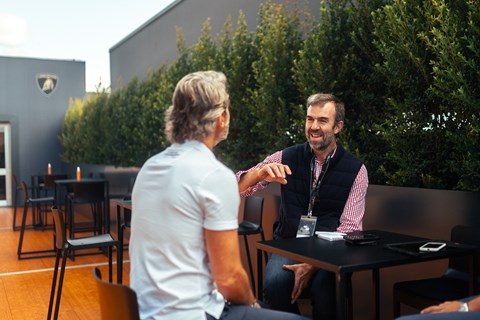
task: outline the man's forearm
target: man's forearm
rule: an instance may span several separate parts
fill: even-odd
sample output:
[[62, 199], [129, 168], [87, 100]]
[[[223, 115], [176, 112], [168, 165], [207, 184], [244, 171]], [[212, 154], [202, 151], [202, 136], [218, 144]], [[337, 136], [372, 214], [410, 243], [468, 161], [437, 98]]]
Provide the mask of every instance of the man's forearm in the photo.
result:
[[261, 179], [259, 179], [258, 173], [259, 169], [255, 169], [250, 171], [246, 172], [240, 176], [240, 180], [238, 181], [238, 185], [240, 193], [244, 192], [245, 191], [252, 186], [258, 183]]

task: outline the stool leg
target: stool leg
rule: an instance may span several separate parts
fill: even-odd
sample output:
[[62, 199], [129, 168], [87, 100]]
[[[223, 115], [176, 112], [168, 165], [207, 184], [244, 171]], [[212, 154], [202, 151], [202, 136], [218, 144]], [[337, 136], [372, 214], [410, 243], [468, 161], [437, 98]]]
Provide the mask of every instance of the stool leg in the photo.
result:
[[246, 235], [244, 235], [244, 239], [246, 250], [248, 263], [249, 265], [249, 269], [251, 280], [253, 292], [257, 292], [255, 290], [255, 284], [253, 270], [250, 254], [249, 249], [248, 240]]
[[22, 250], [24, 235], [25, 227], [26, 223], [26, 219], [28, 211], [28, 207], [29, 207], [28, 203], [26, 202], [24, 206], [22, 221], [22, 223], [20, 227], [20, 234], [18, 247], [17, 252], [18, 259], [21, 259]]
[[52, 313], [53, 309], [53, 303], [55, 295], [57, 281], [58, 269], [61, 251], [57, 249], [55, 262], [54, 273], [52, 281], [52, 284], [50, 298], [48, 311], [47, 320], [50, 320], [51, 318]]
[[55, 307], [54, 320], [57, 320], [59, 311], [61, 296], [63, 284], [65, 270], [68, 253], [69, 249], [65, 249], [61, 251], [63, 251], [62, 264], [61, 268], [59, 281], [58, 285], [58, 289], [56, 303]]
[[18, 189], [16, 189], [14, 195], [14, 206], [13, 219], [12, 228], [14, 231], [18, 230], [17, 226], [16, 225], [17, 205], [18, 195]]

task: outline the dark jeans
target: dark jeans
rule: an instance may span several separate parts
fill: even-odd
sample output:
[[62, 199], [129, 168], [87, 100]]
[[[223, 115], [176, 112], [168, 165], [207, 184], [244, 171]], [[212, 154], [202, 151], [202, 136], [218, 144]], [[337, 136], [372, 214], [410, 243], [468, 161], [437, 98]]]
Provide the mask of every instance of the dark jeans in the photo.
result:
[[[266, 267], [264, 291], [264, 301], [270, 308], [299, 314], [299, 310], [297, 304], [291, 304], [291, 297], [294, 281], [294, 276], [293, 272], [283, 269], [283, 265], [294, 264], [298, 264], [298, 262], [273, 254], [269, 259]], [[335, 274], [324, 270], [319, 270], [314, 276], [308, 288], [305, 289], [302, 295], [311, 298], [313, 319], [336, 319], [336, 297]]]
[[[285, 320], [308, 320], [308, 318], [303, 317], [299, 315], [278, 311], [268, 309], [264, 308], [255, 308], [247, 306], [241, 305], [233, 305], [227, 304], [224, 309], [219, 320]], [[217, 320], [212, 316], [206, 313], [207, 320]]]

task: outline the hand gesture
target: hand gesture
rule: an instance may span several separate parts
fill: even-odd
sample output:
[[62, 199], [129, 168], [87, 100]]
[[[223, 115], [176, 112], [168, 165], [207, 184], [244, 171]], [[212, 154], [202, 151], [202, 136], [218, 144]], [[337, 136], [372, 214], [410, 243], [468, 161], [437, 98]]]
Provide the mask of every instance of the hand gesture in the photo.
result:
[[307, 288], [316, 270], [313, 266], [305, 263], [300, 264], [288, 265], [284, 265], [283, 268], [290, 271], [294, 272], [295, 277], [293, 290], [291, 296], [291, 303], [294, 304], [304, 289]]
[[291, 175], [292, 173], [288, 165], [284, 165], [280, 163], [270, 163], [261, 168], [258, 173], [259, 177], [259, 180], [266, 180], [270, 182], [277, 182], [283, 184], [287, 184], [286, 175]]

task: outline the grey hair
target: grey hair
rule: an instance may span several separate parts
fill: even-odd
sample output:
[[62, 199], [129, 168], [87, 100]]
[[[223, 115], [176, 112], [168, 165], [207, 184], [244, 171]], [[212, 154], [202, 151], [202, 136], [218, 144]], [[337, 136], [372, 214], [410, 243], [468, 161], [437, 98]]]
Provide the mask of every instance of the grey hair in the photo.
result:
[[229, 108], [230, 103], [229, 96], [227, 92], [227, 81], [226, 77], [222, 72], [210, 71], [201, 71], [188, 74], [181, 79], [177, 84], [172, 99], [172, 105], [167, 110], [165, 114], [165, 132], [168, 140], [172, 143], [183, 143], [187, 140], [202, 140], [215, 130], [216, 121], [220, 116], [224, 112]]
[[339, 98], [332, 94], [317, 93], [312, 95], [308, 97], [306, 104], [307, 109], [309, 106], [316, 105], [320, 105], [322, 106], [329, 102], [333, 102], [335, 105], [336, 114], [335, 117], [335, 123], [337, 123], [341, 121], [343, 122], [345, 118], [345, 106], [343, 101]]

